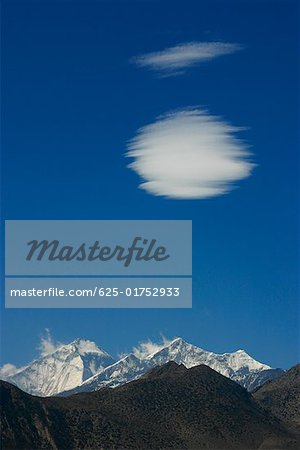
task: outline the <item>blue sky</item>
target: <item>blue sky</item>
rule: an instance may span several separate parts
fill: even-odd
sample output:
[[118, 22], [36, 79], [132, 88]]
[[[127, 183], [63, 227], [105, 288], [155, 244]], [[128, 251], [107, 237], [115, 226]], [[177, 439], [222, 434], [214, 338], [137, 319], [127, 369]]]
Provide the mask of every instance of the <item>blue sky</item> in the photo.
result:
[[[169, 338], [179, 336], [203, 348], [217, 352], [231, 351], [243, 348], [257, 359], [276, 367], [288, 367], [299, 361], [299, 268], [298, 225], [299, 181], [297, 148], [298, 94], [298, 26], [297, 1], [188, 2], [122, 1], [105, 2], [4, 2], [2, 14], [2, 94], [3, 190], [2, 219], [193, 219], [193, 308], [189, 310], [27, 310], [2, 310], [2, 363], [24, 364], [37, 355], [38, 342], [45, 328], [49, 328], [55, 339], [64, 343], [81, 336], [91, 339], [113, 354], [129, 350], [140, 341], [147, 339], [158, 340], [161, 333]], [[166, 198], [138, 188], [141, 183], [138, 173], [128, 169], [127, 144], [139, 130], [170, 111], [180, 111], [193, 107], [202, 108], [236, 127], [245, 127], [240, 136], [249, 144], [253, 162], [257, 164], [250, 176], [237, 182], [238, 187], [227, 194], [204, 199]], [[223, 42], [239, 44], [243, 49], [196, 65], [180, 73], [163, 76], [147, 67], [139, 67], [131, 58], [190, 42]]]

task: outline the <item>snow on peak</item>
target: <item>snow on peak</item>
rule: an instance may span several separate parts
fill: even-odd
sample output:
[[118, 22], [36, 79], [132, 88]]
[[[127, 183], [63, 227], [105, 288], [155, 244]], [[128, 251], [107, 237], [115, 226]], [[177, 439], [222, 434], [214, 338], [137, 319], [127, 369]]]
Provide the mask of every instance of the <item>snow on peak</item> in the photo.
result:
[[68, 344], [62, 344], [56, 350], [41, 357], [24, 368], [17, 369], [13, 366], [2, 367], [2, 375], [6, 380], [15, 384], [23, 390], [34, 395], [49, 396], [65, 392], [93, 391], [105, 386], [115, 387], [138, 378], [152, 368], [163, 365], [171, 361], [181, 364], [188, 368], [204, 364], [246, 387], [257, 385], [260, 379], [260, 373], [264, 372], [263, 377], [271, 376], [263, 371], [273, 370], [267, 365], [261, 363], [252, 358], [245, 350], [240, 349], [235, 352], [220, 354], [207, 351], [185, 341], [180, 336], [171, 340], [163, 339], [163, 343], [157, 344], [149, 340], [141, 343], [130, 353], [116, 361], [93, 341], [79, 338]]
[[177, 337], [173, 339], [169, 344], [169, 345], [174, 344], [179, 344], [186, 343], [181, 337]]
[[270, 367], [255, 360], [243, 350], [239, 350], [233, 353], [229, 353], [219, 354], [203, 350], [203, 349], [192, 344], [188, 343], [181, 338], [177, 337], [155, 352], [147, 356], [146, 359], [155, 362], [158, 366], [169, 361], [174, 361], [179, 364], [183, 364], [188, 368], [198, 365], [203, 364], [207, 365], [226, 376], [233, 376], [233, 372], [241, 370], [246, 372], [270, 369]]
[[257, 362], [252, 358], [243, 350], [232, 353], [218, 354], [206, 351], [196, 346], [186, 342], [180, 336], [171, 340], [164, 339], [163, 344], [158, 344], [154, 343], [149, 340], [134, 348], [133, 352], [122, 358], [118, 361], [102, 370], [86, 381], [80, 386], [67, 393], [94, 391], [106, 386], [115, 387], [137, 379], [146, 372], [155, 367], [163, 365], [171, 361], [182, 364], [188, 368], [203, 364], [209, 366], [220, 373], [232, 379], [245, 386], [250, 385], [248, 380], [259, 381], [260, 372], [270, 367]]
[[189, 344], [180, 337], [178, 337], [174, 339], [166, 346], [168, 347], [173, 346], [171, 347], [180, 346], [184, 346], [191, 345]]
[[140, 359], [144, 359], [162, 349], [166, 346], [170, 344], [173, 340], [168, 340], [164, 338], [163, 337], [163, 342], [158, 344], [154, 342], [152, 342], [149, 338], [147, 341], [141, 342], [135, 347], [133, 348], [132, 352], [136, 357]]
[[253, 358], [244, 350], [237, 350], [236, 352], [232, 353], [228, 353], [228, 360], [233, 370], [239, 370], [242, 368], [246, 368], [251, 371], [260, 370], [266, 370], [271, 369], [271, 367], [258, 361]]
[[69, 344], [62, 344], [56, 350], [37, 359], [23, 369], [13, 372], [6, 380], [16, 385], [23, 390], [33, 395], [45, 396], [49, 396], [57, 394], [63, 391], [68, 390], [80, 385], [84, 381], [113, 363], [114, 359], [108, 354], [102, 350], [92, 341], [81, 339], [77, 339]]
[[89, 340], [83, 339], [77, 339], [71, 343], [72, 346], [72, 343], [80, 355], [93, 354], [95, 354], [103, 356], [110, 356], [106, 352], [97, 346], [95, 342]]

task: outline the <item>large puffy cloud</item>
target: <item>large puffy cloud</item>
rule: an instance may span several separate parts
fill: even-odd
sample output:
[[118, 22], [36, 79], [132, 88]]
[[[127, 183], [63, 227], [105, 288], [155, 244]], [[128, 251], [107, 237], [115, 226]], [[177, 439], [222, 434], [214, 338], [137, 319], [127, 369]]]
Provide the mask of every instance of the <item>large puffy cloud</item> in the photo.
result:
[[243, 129], [231, 125], [220, 118], [212, 115], [201, 109], [186, 109], [167, 114], [159, 118], [153, 123], [138, 130], [136, 137], [129, 142], [126, 156], [133, 158], [133, 162], [128, 166], [140, 175], [143, 181], [140, 187], [146, 190], [150, 194], [177, 199], [203, 199], [224, 194], [230, 191], [236, 186], [236, 182], [250, 176], [254, 166], [250, 159], [251, 155], [246, 144], [235, 134]]
[[188, 42], [156, 52], [146, 54], [133, 58], [133, 60], [139, 67], [143, 67], [157, 71], [165, 75], [176, 75], [184, 73], [186, 69], [197, 64], [211, 60], [221, 56], [234, 53], [242, 48], [239, 44], [219, 42]]

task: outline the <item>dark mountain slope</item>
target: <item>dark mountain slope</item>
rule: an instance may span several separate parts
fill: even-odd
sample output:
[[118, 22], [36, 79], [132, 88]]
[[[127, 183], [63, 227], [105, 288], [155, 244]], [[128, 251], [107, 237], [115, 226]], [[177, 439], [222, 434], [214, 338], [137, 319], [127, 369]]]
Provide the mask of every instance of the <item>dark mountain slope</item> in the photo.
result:
[[189, 369], [174, 363], [169, 363], [151, 371], [138, 380], [114, 389], [106, 388], [96, 392], [79, 394], [65, 398], [43, 398], [33, 397], [6, 383], [2, 383], [1, 392], [3, 436], [3, 449], [90, 449], [200, 449], [279, 449], [296, 448], [295, 440], [285, 430], [278, 420], [262, 409], [245, 389], [206, 366], [199, 366]]
[[300, 433], [300, 363], [298, 365], [292, 368], [278, 379], [266, 383], [254, 393], [254, 397], [262, 406], [288, 425], [292, 429]]
[[6, 382], [1, 381], [1, 389], [0, 393], [1, 407], [1, 438], [2, 448], [13, 449], [31, 449], [29, 448], [51, 449], [56, 448], [52, 438], [49, 429], [50, 425], [47, 418], [47, 413], [42, 401], [38, 398], [25, 393], [18, 388]]

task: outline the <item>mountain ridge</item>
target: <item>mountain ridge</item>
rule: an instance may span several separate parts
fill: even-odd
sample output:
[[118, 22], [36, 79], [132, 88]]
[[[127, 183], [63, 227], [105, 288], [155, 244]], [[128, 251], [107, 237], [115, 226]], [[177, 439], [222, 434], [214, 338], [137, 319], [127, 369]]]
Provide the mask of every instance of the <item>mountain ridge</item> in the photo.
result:
[[[249, 390], [253, 389], [259, 385], [261, 379], [265, 380], [275, 378], [284, 372], [280, 369], [273, 369], [269, 366], [261, 363], [255, 360], [243, 350], [236, 351], [238, 352], [218, 354], [212, 352], [208, 352], [198, 347], [186, 342], [181, 338], [178, 337], [167, 343], [164, 347], [153, 352], [143, 358], [136, 358], [136, 367], [131, 366], [127, 367], [127, 376], [125, 376], [126, 368], [124, 362], [130, 354], [100, 372], [84, 382], [79, 386], [70, 391], [63, 392], [63, 395], [70, 395], [74, 393], [93, 391], [105, 387], [112, 387], [134, 380], [140, 376], [141, 372], [145, 372], [156, 366], [162, 365], [169, 361], [174, 361], [179, 364], [183, 364], [188, 368], [201, 364], [205, 364], [231, 379], [238, 382]], [[119, 372], [121, 372], [120, 376], [118, 377]]]
[[5, 381], [0, 383], [2, 403], [1, 419], [2, 423], [2, 448], [24, 450], [29, 448], [35, 450], [42, 448], [66, 450], [71, 448], [75, 450], [86, 448], [120, 448], [146, 450], [162, 448], [169, 449], [199, 449], [246, 450], [271, 449], [284, 450], [297, 448], [298, 437], [287, 431], [283, 423], [264, 409], [256, 402], [251, 394], [238, 384], [205, 365], [195, 366], [189, 369], [172, 361], [162, 366], [156, 367], [138, 379], [113, 389], [107, 388], [95, 392], [81, 393], [63, 398], [59, 397], [38, 398], [25, 393]]
[[272, 415], [285, 422], [289, 429], [300, 433], [300, 372], [300, 363], [286, 372], [281, 376], [275, 380], [269, 381], [259, 388], [253, 393], [254, 398], [268, 411], [272, 413]]
[[93, 391], [105, 387], [115, 387], [136, 379], [155, 366], [159, 366], [171, 361], [183, 364], [188, 368], [202, 364], [207, 365], [213, 369], [244, 386], [250, 391], [256, 388], [267, 380], [276, 378], [283, 373], [282, 369], [275, 369], [254, 359], [244, 350], [239, 349], [235, 352], [219, 354], [207, 351], [185, 341], [181, 337], [177, 337], [147, 354], [142, 355], [137, 352], [130, 353], [120, 359], [116, 360], [92, 341], [79, 338], [68, 344], [64, 344], [45, 356], [39, 358], [11, 375], [2, 378], [14, 384], [30, 394], [42, 396], [63, 395], [68, 395], [79, 392]]

